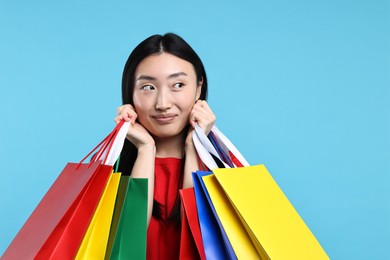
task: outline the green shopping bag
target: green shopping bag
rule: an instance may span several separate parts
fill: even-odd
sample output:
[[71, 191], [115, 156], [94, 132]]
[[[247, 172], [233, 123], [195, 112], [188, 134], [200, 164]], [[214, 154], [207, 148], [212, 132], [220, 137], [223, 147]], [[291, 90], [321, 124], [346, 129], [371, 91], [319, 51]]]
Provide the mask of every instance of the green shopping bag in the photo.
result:
[[109, 237], [106, 249], [106, 252], [105, 259], [108, 260], [110, 259], [110, 257], [114, 243], [121, 214], [125, 198], [129, 180], [130, 176], [122, 175], [120, 180], [116, 199], [115, 204], [112, 220], [110, 230]]
[[125, 197], [119, 221], [111, 254], [109, 259], [146, 259], [146, 247], [147, 217], [147, 206], [148, 180], [139, 178], [129, 178]]

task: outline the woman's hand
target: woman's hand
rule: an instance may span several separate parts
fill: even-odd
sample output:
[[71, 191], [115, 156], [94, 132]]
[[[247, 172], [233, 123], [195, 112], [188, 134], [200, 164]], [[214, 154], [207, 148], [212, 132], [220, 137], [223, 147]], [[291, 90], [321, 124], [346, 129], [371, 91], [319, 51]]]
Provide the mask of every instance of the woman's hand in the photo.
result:
[[196, 123], [197, 123], [207, 136], [209, 134], [216, 120], [216, 117], [209, 106], [206, 101], [202, 100], [198, 100], [194, 105], [189, 118], [191, 126], [194, 128]]
[[148, 179], [148, 201], [147, 222], [148, 226], [152, 215], [153, 207], [154, 195], [154, 174], [155, 148], [155, 144], [154, 140], [146, 129], [140, 124], [136, 120], [138, 116], [133, 106], [129, 104], [118, 107], [118, 113], [114, 120], [117, 123], [123, 120], [130, 122], [130, 126], [127, 135], [127, 139], [135, 145], [138, 151], [137, 157], [132, 169], [131, 174], [132, 178], [144, 178]]
[[202, 100], [198, 100], [194, 105], [189, 117], [189, 122], [191, 126], [191, 127], [189, 131], [185, 142], [186, 148], [193, 148], [192, 136], [194, 128], [195, 128], [195, 124], [198, 124], [199, 126], [204, 132], [207, 136], [209, 134], [216, 120], [216, 117], [209, 106], [206, 101]]
[[118, 111], [117, 115], [114, 120], [117, 123], [121, 121], [121, 120], [125, 120], [126, 122], [130, 122], [130, 126], [127, 135], [127, 139], [131, 142], [136, 146], [138, 150], [144, 147], [150, 148], [154, 148], [155, 145], [154, 140], [146, 129], [140, 124], [137, 121], [136, 123], [137, 115], [133, 106], [128, 104], [118, 107]]
[[189, 121], [191, 127], [188, 132], [185, 142], [185, 162], [184, 169], [183, 188], [193, 187], [192, 172], [199, 170], [198, 159], [196, 150], [193, 143], [192, 136], [194, 134], [194, 130], [195, 124], [198, 124], [207, 136], [210, 132], [215, 122], [216, 117], [208, 105], [206, 101], [202, 101], [198, 100], [195, 104], [190, 114]]

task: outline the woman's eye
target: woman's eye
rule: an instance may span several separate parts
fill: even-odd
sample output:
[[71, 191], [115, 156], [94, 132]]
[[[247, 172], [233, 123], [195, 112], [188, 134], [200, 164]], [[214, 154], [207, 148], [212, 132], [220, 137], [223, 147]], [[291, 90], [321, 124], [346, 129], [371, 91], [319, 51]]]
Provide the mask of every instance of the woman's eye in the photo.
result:
[[182, 83], [177, 83], [173, 85], [174, 90], [175, 89], [179, 89], [183, 87], [185, 85]]
[[154, 86], [150, 85], [146, 85], [142, 86], [142, 89], [148, 91], [154, 90], [155, 89]]

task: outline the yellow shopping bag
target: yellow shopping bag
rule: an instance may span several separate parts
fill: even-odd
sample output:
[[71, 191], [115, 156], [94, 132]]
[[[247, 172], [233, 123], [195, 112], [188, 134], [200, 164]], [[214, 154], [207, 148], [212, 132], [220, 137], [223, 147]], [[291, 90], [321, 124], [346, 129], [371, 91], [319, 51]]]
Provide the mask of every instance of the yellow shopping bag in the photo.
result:
[[120, 179], [121, 173], [111, 173], [108, 181], [102, 196], [97, 207], [87, 231], [84, 237], [81, 245], [76, 256], [76, 259], [104, 259], [105, 254], [110, 230], [111, 222], [113, 214], [118, 187]]
[[257, 165], [238, 168], [213, 169], [214, 176], [222, 188], [239, 217], [252, 240], [260, 255], [265, 252], [268, 259], [276, 260], [280, 259], [284, 260], [289, 259], [311, 259], [320, 260], [329, 258], [315, 237], [296, 211], [292, 205], [267, 170], [264, 165]]
[[231, 203], [229, 203], [229, 199], [216, 178], [213, 173], [202, 177], [202, 180], [206, 188], [215, 210], [227, 236], [232, 247], [238, 259], [243, 259], [247, 260], [254, 259], [260, 259], [260, 256], [266, 257], [266, 255], [262, 252], [259, 253], [252, 242], [250, 236], [248, 235], [243, 223], [242, 223], [238, 214]]

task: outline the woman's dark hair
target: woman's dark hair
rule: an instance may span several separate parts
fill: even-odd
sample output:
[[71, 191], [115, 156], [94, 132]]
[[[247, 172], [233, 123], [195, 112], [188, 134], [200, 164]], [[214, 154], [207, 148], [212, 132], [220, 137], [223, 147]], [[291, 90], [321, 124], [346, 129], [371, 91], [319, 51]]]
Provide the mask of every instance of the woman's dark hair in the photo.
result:
[[196, 53], [186, 41], [176, 34], [170, 33], [163, 35], [153, 35], [141, 42], [131, 53], [125, 65], [122, 77], [122, 100], [123, 104], [129, 104], [133, 105], [133, 92], [135, 80], [134, 77], [136, 69], [142, 60], [151, 55], [163, 53], [163, 52], [171, 54], [181, 59], [188, 61], [193, 65], [197, 78], [197, 82], [203, 81], [200, 98], [202, 100], [206, 100], [207, 96], [207, 79], [205, 70], [202, 61]]
[[[123, 104], [129, 104], [133, 105], [133, 92], [135, 81], [135, 72], [140, 62], [148, 56], [163, 53], [168, 53], [189, 62], [193, 65], [197, 80], [198, 83], [202, 82], [201, 94], [199, 99], [206, 100], [207, 96], [207, 79], [205, 70], [202, 61], [196, 53], [186, 41], [179, 36], [173, 33], [168, 33], [164, 35], [153, 35], [143, 41], [132, 51], [125, 65], [122, 77], [122, 100]], [[126, 139], [124, 145], [120, 158], [120, 161], [118, 167], [118, 171], [125, 175], [130, 175], [137, 156], [137, 149], [131, 142]], [[179, 217], [180, 205], [179, 196], [176, 199], [175, 205], [168, 219], [173, 221], [179, 223]], [[154, 201], [153, 210], [153, 216], [162, 221], [162, 217], [160, 211], [161, 206], [158, 202]], [[182, 177], [178, 184], [178, 188], [180, 188], [182, 184]], [[182, 174], [184, 167], [184, 161], [183, 159], [182, 168]]]

